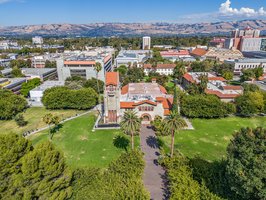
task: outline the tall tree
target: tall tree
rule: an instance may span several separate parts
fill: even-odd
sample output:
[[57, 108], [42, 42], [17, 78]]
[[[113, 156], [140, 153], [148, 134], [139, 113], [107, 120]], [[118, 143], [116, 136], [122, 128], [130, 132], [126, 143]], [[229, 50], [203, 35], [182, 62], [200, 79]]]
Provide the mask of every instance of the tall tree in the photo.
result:
[[184, 119], [181, 118], [179, 114], [175, 111], [172, 111], [169, 116], [165, 119], [165, 131], [167, 131], [171, 133], [171, 157], [173, 157], [174, 151], [174, 141], [175, 133], [176, 133], [181, 129], [187, 126], [187, 125]]
[[100, 92], [98, 79], [100, 79], [98, 77], [99, 73], [102, 69], [102, 67], [101, 63], [97, 62], [96, 63], [94, 67], [95, 72], [96, 71], [97, 84], [97, 88], [99, 96], [99, 104], [100, 102]]
[[244, 128], [235, 134], [233, 139], [226, 150], [228, 155], [226, 171], [227, 173], [227, 179], [229, 180], [229, 184], [231, 188], [240, 198], [237, 199], [250, 199], [259, 200], [266, 199], [266, 150], [265, 146], [266, 142], [266, 129], [260, 128], [253, 129], [249, 128]]
[[178, 79], [180, 85], [182, 82], [182, 78], [186, 72], [186, 68], [185, 67], [184, 62], [178, 62], [175, 68], [174, 69], [174, 76], [177, 80]]
[[124, 114], [124, 115], [120, 124], [122, 129], [126, 134], [130, 134], [131, 136], [131, 144], [133, 150], [134, 148], [134, 134], [135, 134], [140, 131], [141, 121], [136, 114], [136, 112], [132, 111], [126, 111]]
[[206, 87], [207, 89], [208, 81], [208, 75], [203, 74], [201, 75], [200, 75], [199, 79], [200, 81], [199, 86], [199, 90], [201, 94], [205, 93]]

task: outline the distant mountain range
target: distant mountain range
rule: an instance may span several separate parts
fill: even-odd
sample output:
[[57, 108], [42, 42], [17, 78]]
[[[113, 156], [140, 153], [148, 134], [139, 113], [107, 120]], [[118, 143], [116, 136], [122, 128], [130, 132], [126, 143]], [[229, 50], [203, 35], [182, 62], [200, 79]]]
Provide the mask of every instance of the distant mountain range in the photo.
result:
[[232, 30], [237, 29], [242, 29], [248, 27], [248, 26], [254, 29], [259, 29], [266, 33], [266, 20], [242, 20], [244, 21], [227, 22], [205, 23], [188, 24], [166, 23], [102, 23], [80, 24], [55, 24], [33, 25], [18, 26], [0, 27], [0, 36], [31, 36], [35, 35], [48, 36], [58, 36], [65, 37], [69, 36], [76, 37], [80, 36], [81, 37], [85, 36], [90, 37], [120, 37], [141, 36], [145, 35], [156, 36], [189, 35], [197, 35], [202, 34], [209, 35], [228, 34]]

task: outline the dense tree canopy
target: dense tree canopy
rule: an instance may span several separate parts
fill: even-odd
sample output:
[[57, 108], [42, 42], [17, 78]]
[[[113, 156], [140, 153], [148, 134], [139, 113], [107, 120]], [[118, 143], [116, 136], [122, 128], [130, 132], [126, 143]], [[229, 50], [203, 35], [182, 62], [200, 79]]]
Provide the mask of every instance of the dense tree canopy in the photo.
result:
[[1, 175], [0, 184], [0, 198], [9, 199], [67, 199], [71, 197], [72, 193], [71, 183], [72, 177], [72, 173], [65, 164], [64, 156], [54, 148], [52, 144], [48, 142], [38, 145], [34, 148], [28, 140], [14, 134], [7, 135], [0, 135], [0, 177]]
[[263, 94], [259, 92], [245, 92], [245, 94], [236, 98], [236, 103], [237, 113], [243, 116], [249, 116], [263, 112], [264, 112], [265, 100]]
[[21, 96], [14, 94], [10, 91], [6, 90], [1, 90], [0, 88], [0, 120], [2, 119], [7, 120], [5, 119], [10, 119], [20, 112], [22, 112], [27, 107], [27, 103], [26, 99]]
[[225, 103], [221, 101], [216, 96], [212, 95], [187, 95], [182, 98], [181, 103], [181, 113], [186, 116], [192, 118], [218, 118], [227, 116], [231, 114], [235, 113], [235, 108], [233, 104], [229, 103]]
[[228, 162], [226, 170], [229, 182], [232, 190], [242, 199], [250, 199], [259, 200], [266, 199], [266, 151], [265, 147], [266, 143], [266, 129], [261, 128], [253, 129], [248, 128], [244, 128], [235, 134], [234, 138], [229, 145], [227, 149], [228, 157]]
[[144, 168], [144, 162], [142, 157], [142, 153], [138, 151], [132, 151], [129, 153], [125, 153], [120, 156], [117, 161], [112, 162], [104, 173], [97, 169], [81, 169], [77, 170], [74, 174], [74, 178], [73, 189], [74, 190], [73, 199], [95, 199], [96, 196], [98, 200], [113, 199], [137, 199], [148, 200], [149, 196], [147, 192], [144, 188], [142, 181], [142, 176]]
[[201, 184], [197, 181], [193, 179], [192, 170], [190, 167], [187, 159], [183, 157], [178, 155], [172, 158], [173, 159], [167, 158], [164, 159], [163, 164], [166, 167], [167, 171], [168, 181], [169, 179], [170, 199], [173, 200], [219, 200], [222, 198], [220, 198], [214, 194], [213, 194], [206, 188], [204, 184]]
[[97, 104], [98, 96], [94, 89], [90, 88], [86, 88], [78, 90], [72, 90], [66, 87], [55, 87], [45, 91], [43, 96], [42, 101], [46, 108], [51, 109], [78, 109], [82, 110], [89, 109], [96, 105]]

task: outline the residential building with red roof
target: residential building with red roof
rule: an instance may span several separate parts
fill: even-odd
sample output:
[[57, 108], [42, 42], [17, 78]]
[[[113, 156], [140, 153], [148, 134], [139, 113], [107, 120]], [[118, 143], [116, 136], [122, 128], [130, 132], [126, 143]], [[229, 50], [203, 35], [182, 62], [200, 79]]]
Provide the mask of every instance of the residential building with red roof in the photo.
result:
[[208, 94], [212, 94], [215, 95], [223, 101], [225, 102], [229, 102], [234, 101], [235, 98], [243, 94], [243, 89], [241, 86], [237, 86], [227, 85], [226, 81], [223, 77], [219, 77], [211, 73], [205, 72], [189, 72], [191, 73], [187, 73], [183, 76], [182, 83], [183, 87], [187, 89], [188, 89], [191, 84], [200, 84], [200, 78], [203, 74], [204, 75], [208, 77], [208, 81], [206, 91], [204, 91]]
[[119, 74], [116, 72], [107, 72], [105, 83], [106, 81], [104, 96], [104, 111], [105, 109], [104, 118], [105, 123], [110, 124], [120, 123], [122, 117], [125, 111], [129, 110], [133, 110], [137, 113], [138, 117], [142, 118], [143, 122], [148, 124], [150, 121], [154, 120], [155, 116], [160, 116], [164, 118], [170, 114], [170, 110], [172, 106], [173, 100], [173, 96], [168, 94], [165, 88], [157, 83], [155, 79], [150, 83], [130, 83], [120, 89]]

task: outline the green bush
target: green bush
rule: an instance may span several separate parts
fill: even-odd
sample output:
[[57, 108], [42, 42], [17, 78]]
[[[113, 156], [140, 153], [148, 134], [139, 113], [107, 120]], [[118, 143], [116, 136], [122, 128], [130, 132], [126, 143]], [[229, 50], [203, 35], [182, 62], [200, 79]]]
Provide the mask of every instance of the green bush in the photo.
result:
[[39, 78], [35, 78], [33, 79], [28, 81], [22, 84], [21, 89], [21, 94], [25, 97], [27, 97], [30, 91], [31, 90], [35, 88], [41, 84], [41, 80]]
[[235, 107], [233, 104], [229, 103], [222, 102], [219, 98], [213, 95], [187, 95], [183, 97], [181, 101], [181, 113], [187, 117], [192, 118], [218, 118], [225, 117], [231, 114], [235, 113]]
[[78, 90], [72, 90], [66, 87], [55, 87], [45, 91], [42, 100], [43, 103], [47, 109], [75, 109], [84, 110], [89, 109], [91, 108], [97, 104], [98, 96], [96, 92], [92, 89], [90, 88], [86, 88]]
[[18, 114], [14, 119], [18, 126], [21, 127], [26, 126], [28, 122], [26, 121], [25, 120], [23, 115], [22, 114]]
[[25, 98], [21, 96], [14, 94], [11, 91], [7, 90], [1, 90], [0, 88], [0, 120], [6, 120], [11, 119], [16, 115], [26, 109], [27, 105], [27, 102]]

